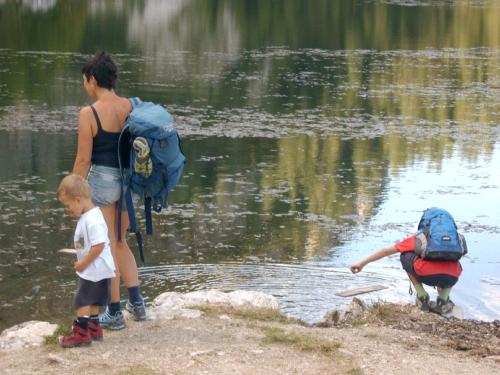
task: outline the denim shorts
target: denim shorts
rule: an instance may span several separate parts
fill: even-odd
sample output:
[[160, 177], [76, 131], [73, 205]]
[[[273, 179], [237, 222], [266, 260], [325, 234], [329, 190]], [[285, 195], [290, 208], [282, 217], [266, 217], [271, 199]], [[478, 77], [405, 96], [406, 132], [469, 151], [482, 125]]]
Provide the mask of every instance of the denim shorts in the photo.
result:
[[110, 205], [118, 201], [120, 197], [122, 181], [120, 170], [116, 168], [98, 165], [92, 165], [88, 177], [88, 182], [90, 186], [94, 204], [101, 207]]

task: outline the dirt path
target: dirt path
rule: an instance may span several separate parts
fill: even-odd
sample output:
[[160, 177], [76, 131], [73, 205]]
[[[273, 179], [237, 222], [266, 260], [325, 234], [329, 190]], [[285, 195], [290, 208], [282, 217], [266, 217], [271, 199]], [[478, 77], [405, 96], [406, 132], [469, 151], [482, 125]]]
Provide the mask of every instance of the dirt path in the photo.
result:
[[131, 374], [389, 374], [466, 374], [500, 374], [500, 322], [488, 323], [472, 321], [446, 320], [436, 315], [425, 314], [410, 306], [388, 305], [377, 310], [373, 309], [355, 320], [345, 321], [338, 327], [325, 328], [305, 326], [298, 322], [288, 321], [277, 314], [252, 310], [234, 310], [223, 307], [204, 308], [205, 316], [195, 319], [153, 320], [140, 323], [130, 321], [127, 330], [106, 333], [105, 341], [93, 343], [92, 347], [64, 350], [54, 345], [0, 353], [0, 374]]

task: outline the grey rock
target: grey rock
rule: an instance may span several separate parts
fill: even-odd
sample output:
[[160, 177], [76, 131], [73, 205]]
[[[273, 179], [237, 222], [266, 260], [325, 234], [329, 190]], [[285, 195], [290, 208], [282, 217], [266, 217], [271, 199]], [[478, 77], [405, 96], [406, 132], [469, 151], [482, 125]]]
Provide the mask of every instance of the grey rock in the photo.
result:
[[3, 350], [18, 349], [37, 346], [41, 346], [45, 341], [45, 337], [53, 334], [58, 327], [58, 325], [40, 321], [28, 321], [9, 328], [3, 331], [0, 336], [0, 349]]

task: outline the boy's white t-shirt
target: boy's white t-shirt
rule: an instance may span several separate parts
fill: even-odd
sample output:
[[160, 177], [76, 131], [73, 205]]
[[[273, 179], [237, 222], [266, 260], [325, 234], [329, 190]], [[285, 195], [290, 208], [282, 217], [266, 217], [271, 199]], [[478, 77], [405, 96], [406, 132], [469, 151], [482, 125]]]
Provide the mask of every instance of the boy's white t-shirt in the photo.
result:
[[115, 266], [109, 244], [108, 229], [101, 211], [98, 207], [94, 207], [81, 216], [77, 224], [74, 236], [74, 242], [77, 253], [77, 259], [81, 260], [88, 254], [92, 246], [104, 243], [104, 248], [97, 258], [82, 272], [76, 272], [78, 276], [84, 279], [95, 282], [115, 276]]

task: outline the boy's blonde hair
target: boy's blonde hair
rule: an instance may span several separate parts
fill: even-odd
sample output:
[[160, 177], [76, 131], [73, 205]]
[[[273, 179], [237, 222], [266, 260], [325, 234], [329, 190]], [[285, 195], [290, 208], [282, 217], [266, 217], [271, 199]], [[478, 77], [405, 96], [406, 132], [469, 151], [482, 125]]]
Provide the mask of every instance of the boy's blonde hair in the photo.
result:
[[87, 199], [91, 198], [91, 192], [90, 187], [88, 183], [84, 178], [79, 175], [71, 174], [65, 177], [64, 177], [59, 186], [57, 192], [57, 196], [59, 200], [63, 196], [70, 199], [74, 199], [79, 196]]

